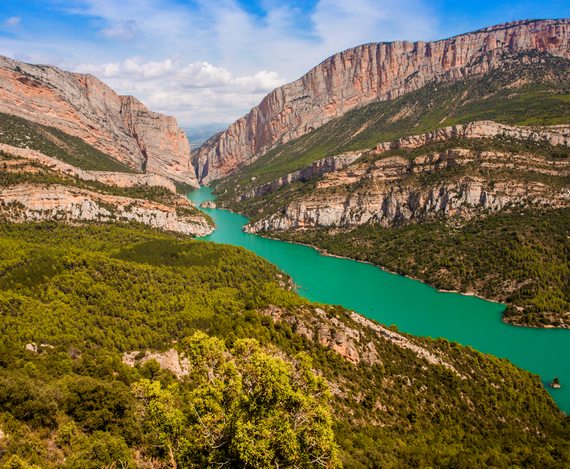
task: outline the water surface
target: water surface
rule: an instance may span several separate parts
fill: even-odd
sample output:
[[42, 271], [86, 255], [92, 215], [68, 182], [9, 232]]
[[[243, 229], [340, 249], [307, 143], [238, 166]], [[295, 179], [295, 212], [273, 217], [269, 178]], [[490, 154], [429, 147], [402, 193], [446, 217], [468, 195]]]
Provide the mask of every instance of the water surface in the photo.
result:
[[[559, 390], [547, 388], [562, 410], [570, 414], [570, 330], [554, 329], [534, 329], [506, 325], [500, 320], [504, 305], [468, 296], [441, 292], [423, 283], [384, 271], [376, 266], [351, 260], [324, 255], [310, 247], [263, 238], [256, 235], [244, 233], [241, 228], [248, 222], [246, 217], [219, 209], [204, 209], [215, 221], [217, 229], [210, 235], [202, 239], [244, 247], [263, 257], [290, 275], [295, 283], [299, 294], [313, 301], [331, 304], [339, 304], [386, 325], [396, 324], [401, 331], [421, 336], [442, 337], [499, 357], [507, 358], [520, 367], [539, 374], [545, 384], [558, 375], [563, 387]], [[197, 206], [205, 200], [215, 200], [210, 188], [204, 187], [188, 195]]]

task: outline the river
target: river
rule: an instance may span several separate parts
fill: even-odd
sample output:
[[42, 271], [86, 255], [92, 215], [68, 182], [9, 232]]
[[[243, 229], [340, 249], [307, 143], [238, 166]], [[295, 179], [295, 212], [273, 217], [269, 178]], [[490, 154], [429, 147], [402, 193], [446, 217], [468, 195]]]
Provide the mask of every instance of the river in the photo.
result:
[[[402, 331], [421, 336], [442, 337], [493, 355], [506, 358], [518, 366], [540, 375], [545, 385], [562, 410], [570, 414], [570, 330], [525, 328], [508, 325], [500, 321], [504, 305], [464, 295], [441, 292], [421, 282], [387, 272], [370, 264], [324, 255], [311, 247], [274, 240], [243, 232], [242, 227], [249, 221], [246, 217], [221, 209], [202, 209], [215, 220], [217, 228], [213, 233], [203, 239], [219, 243], [241, 246], [270, 261], [292, 277], [299, 294], [313, 301], [330, 304], [339, 304], [386, 325], [395, 325]], [[210, 188], [203, 187], [189, 194], [189, 198], [198, 206], [202, 202], [215, 199]], [[562, 389], [553, 389], [547, 386], [554, 376], [558, 376], [562, 385]]]

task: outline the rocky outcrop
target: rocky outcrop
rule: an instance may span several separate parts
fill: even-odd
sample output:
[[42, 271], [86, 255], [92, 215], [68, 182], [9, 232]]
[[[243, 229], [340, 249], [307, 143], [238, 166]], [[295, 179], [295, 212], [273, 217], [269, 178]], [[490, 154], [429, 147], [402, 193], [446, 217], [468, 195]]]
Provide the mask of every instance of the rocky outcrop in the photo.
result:
[[543, 52], [570, 59], [570, 19], [559, 20], [522, 21], [500, 25], [436, 42], [398, 42], [366, 44], [332, 56], [298, 80], [274, 90], [245, 116], [235, 122], [226, 130], [208, 140], [194, 155], [193, 159], [199, 179], [206, 183], [224, 176], [241, 166], [251, 163], [266, 151], [303, 135], [354, 108], [376, 101], [393, 99], [420, 88], [432, 81], [451, 81], [485, 73], [502, 65], [505, 59], [527, 51]]
[[428, 350], [408, 337], [367, 319], [354, 312], [347, 312], [345, 317], [329, 314], [321, 308], [304, 308], [293, 313], [283, 308], [270, 305], [260, 313], [269, 317], [276, 323], [283, 322], [287, 323], [294, 332], [304, 337], [308, 340], [319, 344], [332, 350], [353, 364], [376, 365], [382, 365], [382, 358], [378, 350], [378, 341], [386, 341], [400, 348], [410, 351], [431, 365], [440, 365], [461, 376], [454, 367], [444, 357], [433, 351]]
[[33, 122], [57, 128], [70, 135], [80, 138], [97, 149], [138, 171], [156, 174], [196, 187], [198, 186], [190, 156], [190, 145], [184, 133], [178, 126], [174, 118], [150, 111], [134, 97], [120, 96], [94, 76], [65, 72], [55, 67], [40, 65], [31, 65], [0, 56], [0, 112], [21, 117]]
[[190, 365], [188, 359], [180, 355], [177, 350], [171, 349], [164, 352], [153, 352], [149, 351], [139, 352], [140, 351], [127, 352], [123, 354], [122, 359], [123, 363], [132, 367], [139, 365], [143, 365], [149, 361], [154, 360], [159, 364], [161, 368], [170, 371], [179, 379], [189, 375]]
[[537, 143], [543, 143], [553, 146], [570, 146], [570, 125], [565, 125], [542, 127], [511, 126], [490, 121], [477, 121], [469, 123], [445, 127], [419, 135], [404, 137], [391, 142], [382, 142], [377, 145], [375, 153], [380, 154], [397, 149], [415, 149], [433, 143], [441, 142], [453, 139], [465, 139], [494, 138], [498, 137]]
[[265, 184], [259, 186], [243, 194], [239, 198], [239, 202], [254, 197], [263, 196], [274, 192], [280, 188], [298, 181], [305, 182], [315, 177], [318, 177], [328, 173], [340, 170], [348, 166], [358, 159], [362, 154], [362, 152], [348, 152], [342, 154], [324, 158], [317, 161], [306, 167], [288, 174]]
[[83, 170], [33, 150], [19, 148], [4, 144], [0, 144], [0, 152], [30, 161], [46, 167], [54, 171], [86, 181], [96, 181], [108, 185], [124, 188], [140, 186], [162, 187], [173, 193], [176, 193], [176, 187], [172, 180], [156, 174], [139, 174], [119, 172], [95, 171]]
[[151, 201], [110, 195], [63, 185], [18, 184], [0, 188], [0, 218], [13, 222], [34, 222], [56, 220], [70, 223], [89, 222], [139, 222], [158, 229], [189, 235], [203, 236], [214, 230], [200, 213], [189, 213], [188, 207], [174, 207]]
[[[566, 159], [556, 160], [525, 154], [513, 154], [494, 151], [477, 151], [459, 148], [452, 148], [442, 152], [431, 152], [409, 159], [404, 156], [387, 156], [370, 163], [357, 163], [341, 171], [328, 174], [318, 182], [314, 191], [307, 195], [292, 201], [281, 211], [260, 220], [245, 229], [250, 232], [282, 230], [311, 227], [350, 227], [371, 223], [388, 227], [438, 217], [455, 217], [468, 218], [482, 212], [495, 212], [511, 206], [531, 206], [553, 208], [569, 206], [570, 202], [570, 190], [563, 184], [552, 184], [538, 177], [524, 177], [519, 175], [540, 175], [557, 178], [560, 182], [570, 174], [570, 165]], [[455, 174], [447, 172], [445, 177], [436, 177], [440, 171], [455, 169]], [[483, 176], [472, 168], [489, 172], [493, 177]]]

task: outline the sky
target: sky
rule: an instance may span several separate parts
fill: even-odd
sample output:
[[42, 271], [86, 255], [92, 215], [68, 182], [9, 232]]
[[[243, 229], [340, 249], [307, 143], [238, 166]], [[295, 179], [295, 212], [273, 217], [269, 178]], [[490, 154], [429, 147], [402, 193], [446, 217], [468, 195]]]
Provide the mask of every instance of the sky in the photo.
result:
[[229, 123], [244, 114], [274, 88], [298, 78], [330, 55], [363, 43], [399, 40], [436, 40], [495, 24], [521, 19], [570, 17], [570, 1], [551, 0], [547, 2], [488, 0], [307, 0], [0, 0], [0, 54], [31, 63], [52, 64], [71, 71], [94, 74], [121, 94], [133, 94], [153, 110], [175, 116], [183, 127], [214, 122]]

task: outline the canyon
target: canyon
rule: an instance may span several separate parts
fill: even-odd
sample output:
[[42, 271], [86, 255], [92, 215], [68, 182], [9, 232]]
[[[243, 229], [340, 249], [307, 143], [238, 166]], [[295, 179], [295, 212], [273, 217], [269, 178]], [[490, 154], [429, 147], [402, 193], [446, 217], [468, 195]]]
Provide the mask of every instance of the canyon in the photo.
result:
[[495, 69], [500, 69], [507, 60], [518, 60], [519, 55], [544, 53], [553, 56], [570, 59], [570, 19], [552, 20], [522, 21], [498, 25], [448, 39], [432, 42], [413, 42], [402, 41], [362, 45], [334, 55], [315, 67], [300, 79], [274, 90], [246, 115], [235, 122], [226, 130], [209, 139], [192, 156], [198, 179], [205, 184], [228, 175], [240, 168], [253, 162], [270, 149], [305, 135], [353, 109], [376, 101], [393, 100], [435, 82], [445, 83], [483, 75]]

